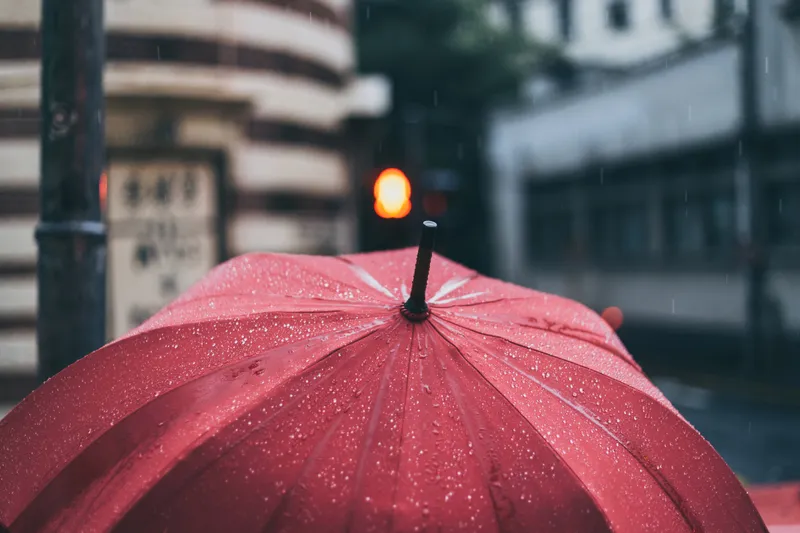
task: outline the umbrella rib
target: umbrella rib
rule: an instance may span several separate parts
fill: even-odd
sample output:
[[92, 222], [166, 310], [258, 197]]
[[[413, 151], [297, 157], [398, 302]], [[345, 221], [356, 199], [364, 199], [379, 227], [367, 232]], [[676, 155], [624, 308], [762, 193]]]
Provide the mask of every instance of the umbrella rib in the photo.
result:
[[[346, 281], [336, 276], [332, 276], [329, 271], [310, 267], [303, 264], [303, 268], [307, 268], [309, 270], [320, 274], [328, 277], [335, 280], [340, 283], [348, 287], [352, 288], [356, 290], [363, 290], [363, 287], [360, 287], [348, 281]], [[352, 262], [348, 260], [342, 256], [331, 256], [332, 259], [343, 262], [349, 266], [358, 266]]]
[[[381, 380], [377, 396], [373, 403], [370, 415], [370, 421], [362, 443], [361, 450], [355, 476], [355, 483], [346, 521], [345, 532], [348, 533], [351, 531], [354, 511], [353, 507], [360, 492], [363, 479], [366, 456], [364, 452], [368, 452], [373, 442], [375, 433], [377, 429], [381, 412], [379, 409], [383, 404], [388, 387], [389, 378], [397, 361], [399, 346], [395, 346], [391, 356], [391, 361], [386, 361], [384, 370]], [[409, 345], [409, 361], [408, 366], [410, 369], [410, 352], [413, 341], [413, 333], [412, 336], [412, 341]]]
[[502, 302], [521, 301], [530, 300], [534, 298], [533, 296], [526, 296], [524, 297], [499, 297], [494, 299], [468, 303], [455, 303], [451, 300], [449, 300], [445, 303], [435, 304], [434, 307], [441, 309], [450, 309], [464, 307], [477, 307], [483, 305], [487, 305]]
[[387, 305], [387, 303], [379, 301], [365, 303], [359, 302], [318, 297], [298, 297], [286, 294], [274, 294], [262, 295], [244, 292], [239, 292], [235, 293], [228, 293], [206, 294], [202, 296], [184, 300], [176, 300], [165, 309], [172, 309], [181, 308], [191, 304], [199, 303], [217, 298], [240, 297], [248, 297], [264, 299], [271, 296], [277, 300], [282, 298], [284, 301], [289, 300], [295, 302], [307, 302], [311, 303], [318, 302], [322, 302], [351, 307], [367, 308], [376, 307], [382, 307]]
[[577, 482], [592, 501], [602, 516], [607, 526], [609, 533], [613, 531], [610, 518], [593, 494], [580, 477], [569, 465], [560, 454], [544, 437], [539, 431], [497, 387], [490, 379], [473, 364], [460, 348], [445, 335], [433, 324], [434, 329], [441, 338], [458, 352], [461, 357], [482, 379], [491, 389], [493, 389], [500, 399], [508, 405], [541, 440], [547, 448], [551, 450], [554, 455], [562, 459], [561, 463], [567, 471]]
[[412, 329], [412, 338], [409, 344], [409, 355], [404, 392], [402, 417], [400, 427], [400, 438], [395, 481], [393, 489], [392, 501], [393, 505], [390, 517], [390, 525], [389, 532], [395, 531], [395, 513], [398, 490], [399, 490], [400, 468], [402, 464], [403, 450], [403, 444], [405, 440], [405, 422], [407, 410], [408, 394], [410, 379], [411, 357], [410, 352], [412, 348], [414, 339], [417, 329], [416, 324]]
[[264, 524], [260, 529], [264, 533], [269, 533], [273, 530], [271, 526], [281, 517], [288, 505], [289, 498], [294, 492], [300, 481], [305, 475], [315, 460], [318, 458], [324, 447], [339, 428], [344, 420], [343, 413], [337, 417], [336, 421], [327, 428], [322, 438], [317, 442], [312, 450], [304, 460], [299, 472], [292, 483], [283, 494], [277, 506], [269, 513]]
[[[483, 449], [479, 435], [475, 434], [473, 425], [468, 421], [470, 416], [460, 400], [460, 389], [451, 375], [448, 373], [445, 380], [451, 393], [451, 395], [461, 414], [464, 421], [462, 424], [467, 433], [476, 447], [482, 451]], [[485, 486], [492, 502], [494, 517], [498, 533], [502, 532], [501, 519], [498, 507], [498, 503], [493, 492], [490, 487], [490, 481], [487, 477], [486, 469], [479, 459], [478, 461]], [[440, 336], [443, 335], [437, 331]], [[453, 346], [457, 351], [457, 347]]]
[[[576, 362], [555, 355], [537, 348], [533, 348], [499, 335], [485, 332], [478, 330], [466, 325], [460, 324], [440, 315], [435, 316], [440, 320], [458, 328], [462, 328], [479, 335], [483, 335], [501, 340], [522, 348], [535, 351], [543, 355], [570, 363], [595, 373], [603, 375], [637, 391], [642, 392], [637, 389], [618, 379], [599, 372], [591, 368]], [[640, 368], [604, 345], [599, 345], [584, 339], [548, 330], [540, 330], [542, 331], [549, 332], [582, 342], [586, 342], [604, 350], [631, 366], [636, 371], [641, 372]]]
[[[177, 387], [170, 390], [165, 394], [168, 394], [184, 386], [199, 380], [243, 364], [250, 360], [268, 356], [270, 352], [282, 347], [284, 345], [275, 347], [242, 360], [219, 367]], [[373, 329], [364, 335], [360, 335], [356, 338], [341, 346], [326, 353], [312, 364], [302, 370], [301, 373], [306, 372], [333, 354], [354, 344], [376, 333], [380, 329]], [[300, 401], [313, 391], [318, 386], [330, 379], [336, 374], [338, 367], [309, 389], [305, 395], [300, 396], [293, 402], [287, 402], [287, 404], [273, 414], [270, 420], [282, 412], [287, 408], [296, 404], [296, 402]], [[207, 432], [198, 436], [194, 442], [201, 441], [201, 445], [218, 433], [216, 432]], [[227, 454], [221, 454], [202, 469], [194, 474], [191, 479], [201, 474], [209, 467]], [[127, 418], [140, 411], [152, 406], [152, 400], [141, 406], [134, 411], [128, 414]], [[258, 429], [258, 427], [253, 427], [248, 430], [241, 439], [237, 440], [235, 444], [246, 438], [249, 434]], [[80, 453], [84, 453], [101, 438], [106, 434], [101, 435]], [[237, 419], [247, 415], [255, 409], [252, 409], [236, 417]], [[133, 500], [128, 510], [132, 509], [138, 500]], [[40, 492], [55, 479], [54, 477], [44, 486]], [[177, 461], [169, 467], [173, 468]], [[100, 497], [99, 492], [94, 499]], [[196, 446], [191, 449], [194, 450], [200, 446]]]
[[[234, 442], [229, 446], [225, 452], [220, 454], [193, 473], [180, 485], [184, 487], [202, 475], [215, 464], [229, 453], [241, 442], [274, 418], [300, 402], [321, 386], [334, 378], [343, 367], [338, 366], [306, 390], [304, 394], [288, 402], [260, 424], [250, 427]], [[304, 369], [298, 376], [302, 375], [332, 355], [380, 331], [379, 329], [373, 329], [366, 334], [358, 337], [341, 346], [327, 352], [319, 359]], [[201, 441], [199, 445], [193, 446], [189, 454], [169, 465], [169, 470], [173, 469], [175, 465], [187, 458], [201, 446], [220, 432], [218, 430], [208, 432], [201, 435], [192, 443]], [[261, 404], [260, 402], [256, 406], [236, 416], [236, 421], [259, 409]], [[242, 364], [250, 359], [261, 357], [270, 352], [266, 352], [243, 361], [239, 361], [218, 370]], [[127, 513], [135, 506], [136, 502], [133, 502], [126, 512]], [[179, 494], [181, 490], [176, 490], [175, 497]], [[263, 397], [262, 401], [268, 399]], [[120, 522], [125, 519], [121, 517]]]
[[[642, 371], [636, 362], [612, 346], [597, 341], [579, 337], [570, 333], [542, 327], [533, 324], [513, 323], [517, 326], [536, 330], [557, 335], [579, 341], [588, 343], [611, 353], [624, 361], [638, 371]], [[473, 329], [468, 326], [458, 324], [440, 315], [440, 318], [458, 326], [480, 334], [491, 335]], [[483, 318], [484, 321], [500, 324], [507, 325], [508, 323]], [[450, 313], [465, 319], [469, 319], [472, 317], [458, 313]], [[594, 333], [578, 328], [571, 328], [584, 332], [588, 335], [595, 335]]]
[[[239, 321], [244, 318], [249, 319], [259, 319], [269, 315], [302, 314], [327, 314], [336, 315], [345, 314], [346, 311], [334, 309], [326, 310], [310, 310], [300, 311], [278, 310], [269, 310], [232, 315], [222, 319], [211, 317], [189, 321], [184, 323], [159, 326], [139, 332], [139, 329], [145, 326], [147, 322], [117, 339], [110, 342], [106, 347], [117, 344], [130, 339], [135, 339], [142, 335], [156, 333], [168, 333], [178, 329], [196, 327], [211, 323], [219, 324]], [[383, 311], [387, 308], [377, 308]]]
[[[357, 275], [364, 275], [369, 276], [369, 279], [362, 279], [367, 286], [386, 297], [390, 298], [390, 301], [394, 301], [395, 297], [389, 289], [385, 287], [366, 270], [362, 266], [357, 264], [342, 256], [335, 256], [336, 259], [344, 263], [352, 270], [357, 272]], [[375, 285], [372, 284], [373, 281]]]
[[[278, 509], [284, 506], [287, 499], [302, 478], [305, 474], [313, 459], [317, 457], [322, 446], [333, 434], [333, 433], [343, 421], [345, 412], [343, 411], [339, 416], [337, 422], [330, 427], [326, 434], [320, 442], [316, 444], [313, 450], [305, 460], [301, 469], [291, 486], [287, 488], [282, 497], [281, 502], [270, 514], [261, 530], [265, 533], [270, 531], [269, 527], [274, 521]], [[362, 388], [366, 388], [384, 367], [378, 367], [369, 377], [369, 379]], [[336, 375], [343, 367], [339, 366], [324, 379], [326, 381]], [[350, 407], [363, 401], [362, 397], [360, 396], [354, 400], [351, 399]], [[361, 352], [351, 355], [350, 361], [355, 359]], [[269, 420], [278, 415], [277, 411]], [[309, 395], [307, 393], [304, 397]], [[237, 443], [242, 441], [240, 439]]]
[[[701, 531], [696, 519], [684, 508], [683, 500], [668, 480], [659, 476], [646, 459], [626, 445], [624, 441], [608, 427], [597, 421], [597, 415], [588, 407], [575, 403], [539, 381], [495, 353], [487, 351], [494, 359], [535, 384], [543, 390], [556, 398], [581, 415], [615, 441], [644, 468], [657, 484], [662, 488], [686, 523], [694, 531]], [[460, 349], [456, 348], [472, 367], [488, 381], [488, 378], [469, 361]], [[645, 394], [637, 389], [630, 387], [637, 394]], [[605, 378], [620, 382], [602, 373]], [[655, 402], [655, 400], [646, 395], [649, 400]], [[510, 341], [505, 341], [517, 345]], [[500, 391], [495, 388], [500, 395]]]

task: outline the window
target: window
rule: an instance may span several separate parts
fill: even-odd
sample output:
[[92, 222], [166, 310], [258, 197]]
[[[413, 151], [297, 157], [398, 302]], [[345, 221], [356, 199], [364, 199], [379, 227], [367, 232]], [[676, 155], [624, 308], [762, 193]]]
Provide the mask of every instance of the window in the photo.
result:
[[568, 259], [574, 248], [575, 232], [573, 214], [570, 201], [571, 191], [568, 185], [563, 183], [543, 184], [531, 183], [527, 192], [526, 205], [526, 217], [527, 257], [533, 261], [563, 261]]
[[610, 28], [616, 31], [624, 31], [628, 29], [630, 25], [630, 7], [628, 1], [624, 0], [612, 0], [608, 5], [607, 11], [608, 24]]
[[665, 204], [665, 233], [667, 250], [672, 256], [685, 257], [718, 257], [732, 250], [735, 240], [735, 225], [732, 195], [722, 192], [710, 192], [700, 195], [686, 194], [682, 197], [671, 199]]
[[732, 195], [728, 195], [720, 194], [709, 199], [708, 206], [707, 222], [708, 226], [706, 238], [706, 242], [709, 248], [719, 250], [732, 249], [735, 243], [736, 236], [734, 203]]
[[643, 205], [624, 205], [620, 206], [605, 206], [593, 211], [591, 223], [593, 256], [603, 261], [623, 259], [627, 260], [645, 258], [648, 254], [649, 237], [647, 211]]
[[766, 199], [768, 228], [771, 244], [779, 246], [800, 246], [800, 182], [788, 182], [770, 185], [767, 191]]
[[727, 34], [730, 28], [731, 22], [735, 14], [736, 9], [735, 0], [714, 0], [713, 7], [712, 22], [712, 26], [715, 33]]
[[660, 0], [660, 12], [662, 20], [667, 21], [672, 21], [674, 16], [673, 8], [673, 4], [672, 0]]
[[568, 259], [573, 246], [573, 219], [571, 213], [565, 212], [542, 215], [534, 215], [529, 217], [528, 230], [528, 256], [533, 260], [562, 261]]
[[565, 41], [569, 41], [572, 36], [572, 0], [558, 0], [557, 12], [558, 16], [558, 26], [561, 38]]

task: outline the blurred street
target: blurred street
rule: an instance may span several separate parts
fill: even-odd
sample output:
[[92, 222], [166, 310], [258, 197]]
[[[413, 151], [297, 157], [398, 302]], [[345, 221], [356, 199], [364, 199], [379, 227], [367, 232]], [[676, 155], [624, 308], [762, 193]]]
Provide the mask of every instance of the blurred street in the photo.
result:
[[748, 483], [768, 483], [799, 479], [800, 474], [800, 403], [779, 405], [762, 403], [752, 399], [747, 400], [726, 394], [714, 393], [709, 389], [683, 384], [674, 379], [653, 379], [657, 385], [684, 416], [717, 450], [729, 464], [734, 471]]

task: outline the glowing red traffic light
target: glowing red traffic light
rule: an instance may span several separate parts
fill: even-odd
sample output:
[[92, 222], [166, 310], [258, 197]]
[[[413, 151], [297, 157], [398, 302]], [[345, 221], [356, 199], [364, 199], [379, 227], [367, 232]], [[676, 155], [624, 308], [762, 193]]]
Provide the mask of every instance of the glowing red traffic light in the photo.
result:
[[411, 209], [411, 186], [409, 180], [403, 172], [395, 168], [390, 168], [381, 172], [376, 181], [374, 187], [374, 194], [375, 200], [374, 207], [376, 214], [383, 218], [402, 218], [408, 215]]
[[101, 212], [105, 212], [107, 204], [108, 186], [108, 179], [107, 172], [103, 171], [100, 177], [99, 184], [99, 196]]

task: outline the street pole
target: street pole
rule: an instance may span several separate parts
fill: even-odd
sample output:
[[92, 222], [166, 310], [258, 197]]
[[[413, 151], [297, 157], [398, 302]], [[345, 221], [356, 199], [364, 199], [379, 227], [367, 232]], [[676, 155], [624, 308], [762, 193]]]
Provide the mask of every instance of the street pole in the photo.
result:
[[746, 377], [758, 368], [758, 360], [767, 355], [760, 352], [765, 349], [763, 321], [768, 260], [763, 217], [759, 156], [760, 125], [757, 74], [758, 63], [757, 52], [758, 11], [757, 0], [747, 0], [747, 12], [744, 17], [739, 37], [740, 41], [741, 130], [738, 162], [735, 178], [740, 241], [745, 254], [746, 298], [746, 337], [743, 372]]
[[41, 99], [40, 220], [35, 232], [38, 245], [38, 318], [37, 333], [39, 378], [44, 381], [105, 343], [105, 296], [106, 232], [101, 213], [99, 184], [105, 161], [103, 71], [105, 56], [105, 39], [103, 27], [103, 0], [43, 0], [41, 26]]

